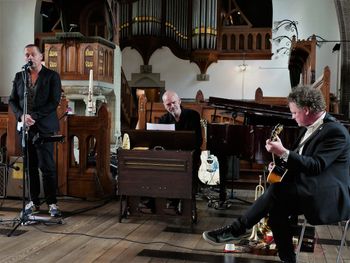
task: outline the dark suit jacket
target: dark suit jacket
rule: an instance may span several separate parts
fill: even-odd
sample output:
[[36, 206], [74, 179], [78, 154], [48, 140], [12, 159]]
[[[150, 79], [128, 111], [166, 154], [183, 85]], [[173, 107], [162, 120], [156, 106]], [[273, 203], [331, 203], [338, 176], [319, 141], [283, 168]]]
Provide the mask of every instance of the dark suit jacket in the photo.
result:
[[[36, 122], [29, 130], [35, 130], [41, 134], [49, 134], [59, 130], [59, 121], [57, 116], [56, 109], [59, 104], [61, 97], [61, 81], [58, 73], [43, 66], [39, 74], [36, 84], [36, 89], [34, 97], [32, 112], [28, 112]], [[24, 101], [24, 85], [23, 76], [24, 72], [17, 72], [13, 84], [13, 88], [9, 100], [9, 104], [16, 116], [17, 121], [21, 121], [21, 116], [23, 115]]]
[[[305, 144], [301, 156], [296, 152], [291, 151], [287, 163], [288, 171], [287, 178], [291, 179], [296, 183], [298, 194], [301, 199], [297, 200], [302, 208], [305, 216], [311, 224], [324, 224], [333, 223], [348, 218], [350, 214], [350, 176], [349, 172], [350, 146], [349, 132], [346, 128], [330, 115], [326, 113], [323, 126], [315, 132]], [[299, 138], [299, 141], [306, 130], [304, 129]]]

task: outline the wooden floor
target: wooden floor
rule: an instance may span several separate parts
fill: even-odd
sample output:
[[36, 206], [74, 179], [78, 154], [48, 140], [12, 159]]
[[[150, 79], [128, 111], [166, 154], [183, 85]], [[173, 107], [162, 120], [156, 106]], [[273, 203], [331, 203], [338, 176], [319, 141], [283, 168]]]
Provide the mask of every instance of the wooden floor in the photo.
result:
[[[0, 218], [1, 222], [0, 231], [0, 262], [125, 262], [169, 262], [231, 262], [238, 263], [279, 262], [278, 257], [274, 256], [259, 256], [248, 253], [224, 253], [224, 246], [212, 246], [202, 239], [201, 235], [203, 231], [230, 223], [233, 217], [240, 215], [247, 206], [239, 201], [233, 202], [231, 207], [225, 210], [218, 210], [208, 207], [205, 199], [198, 198], [197, 202], [198, 216], [198, 223], [192, 226], [187, 219], [180, 219], [174, 215], [168, 218], [160, 218], [148, 215], [130, 217], [119, 223], [119, 203], [117, 199], [106, 201], [86, 201], [64, 197], [60, 197], [59, 202], [60, 207], [63, 211], [63, 224], [49, 224], [39, 223], [27, 225], [21, 225], [14, 231], [12, 236], [7, 236], [14, 228], [18, 221], [13, 222], [19, 215], [22, 205], [22, 200], [5, 199], [1, 200]], [[339, 226], [316, 226], [317, 243], [314, 253], [301, 253], [300, 262], [315, 262], [319, 263], [328, 262], [335, 262], [341, 232]], [[236, 191], [237, 196], [251, 200], [253, 195], [250, 191]], [[344, 262], [350, 262], [350, 250], [346, 247], [343, 251]], [[41, 208], [42, 213], [46, 213], [44, 204]]]

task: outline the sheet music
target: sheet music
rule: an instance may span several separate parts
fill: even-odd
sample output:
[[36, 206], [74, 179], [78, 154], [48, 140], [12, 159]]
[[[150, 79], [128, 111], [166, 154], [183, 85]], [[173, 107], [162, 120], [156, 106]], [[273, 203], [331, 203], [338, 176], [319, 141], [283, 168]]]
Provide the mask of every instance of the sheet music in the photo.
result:
[[146, 130], [162, 130], [175, 131], [175, 124], [162, 124], [150, 123], [146, 123]]

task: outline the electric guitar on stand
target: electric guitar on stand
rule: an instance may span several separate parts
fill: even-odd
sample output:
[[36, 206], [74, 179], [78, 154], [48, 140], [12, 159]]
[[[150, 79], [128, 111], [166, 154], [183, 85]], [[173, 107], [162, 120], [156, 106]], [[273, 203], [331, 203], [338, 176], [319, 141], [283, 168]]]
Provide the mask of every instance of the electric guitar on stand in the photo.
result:
[[[198, 171], [198, 175], [199, 179], [203, 184], [212, 186], [221, 184], [220, 183], [219, 170], [219, 163], [217, 157], [214, 155], [210, 154], [210, 152], [206, 150], [202, 150], [200, 158], [201, 160], [201, 164]], [[205, 148], [206, 148], [207, 136], [207, 121], [208, 120], [202, 119], [200, 121], [202, 129], [203, 129]]]
[[[288, 170], [282, 166], [280, 165], [276, 165], [275, 158], [274, 154], [272, 154], [272, 157], [274, 165], [267, 178], [267, 182], [271, 184], [274, 183], [280, 182], [282, 181], [284, 176], [287, 172]], [[279, 124], [277, 124], [272, 131], [270, 139], [271, 141], [275, 141], [278, 135], [282, 132], [283, 128], [283, 125]]]
[[208, 151], [202, 151], [200, 158], [201, 160], [201, 164], [199, 168], [198, 175], [199, 178], [202, 183], [206, 185], [211, 185], [211, 186], [220, 184], [219, 168], [219, 164], [218, 160], [216, 156], [209, 153], [211, 152]]

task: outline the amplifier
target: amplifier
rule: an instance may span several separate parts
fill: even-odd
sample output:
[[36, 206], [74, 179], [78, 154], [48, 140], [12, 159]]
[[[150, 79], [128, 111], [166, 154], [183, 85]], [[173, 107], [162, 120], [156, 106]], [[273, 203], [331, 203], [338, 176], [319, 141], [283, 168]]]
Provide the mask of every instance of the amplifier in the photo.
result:
[[[6, 192], [6, 196], [9, 197], [23, 197], [23, 161], [22, 157], [18, 157], [12, 156], [14, 157], [10, 157], [10, 162], [8, 163], [13, 164], [13, 168], [8, 168], [8, 174]], [[41, 174], [40, 177], [41, 189], [43, 189]], [[43, 190], [41, 190], [40, 198], [44, 197]], [[26, 197], [28, 197], [28, 188], [26, 188]], [[28, 182], [25, 183], [28, 185]]]
[[[306, 226], [306, 227], [303, 240], [302, 239], [302, 243], [300, 251], [305, 252], [314, 252], [315, 242], [315, 227], [313, 226]], [[299, 238], [301, 230], [302, 227], [299, 225], [298, 226], [292, 227], [292, 228], [294, 232], [294, 235], [298, 241], [299, 239]], [[298, 242], [297, 240], [296, 244], [296, 246]]]

